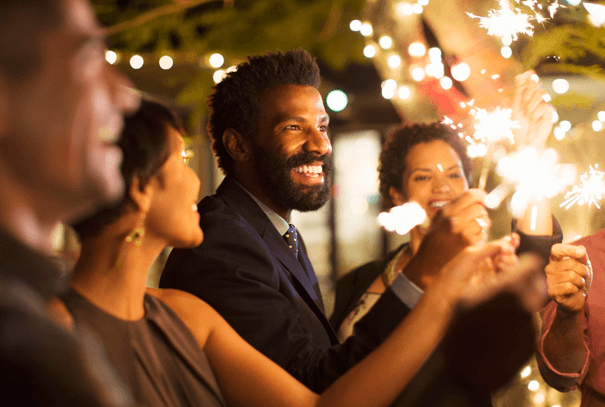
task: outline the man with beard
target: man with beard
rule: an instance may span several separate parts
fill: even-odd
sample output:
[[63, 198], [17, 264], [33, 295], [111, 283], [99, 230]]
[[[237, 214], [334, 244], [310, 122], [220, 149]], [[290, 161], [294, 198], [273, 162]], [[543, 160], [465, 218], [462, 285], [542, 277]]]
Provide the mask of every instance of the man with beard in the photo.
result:
[[[304, 49], [290, 52], [251, 57], [215, 87], [209, 101], [211, 112], [208, 127], [219, 166], [226, 175], [215, 195], [204, 198], [199, 204], [200, 224], [205, 235], [204, 243], [195, 249], [176, 249], [171, 253], [160, 281], [160, 287], [181, 289], [199, 297], [216, 309], [244, 339], [314, 391], [321, 392], [380, 343], [403, 318], [407, 309], [402, 303], [413, 289], [397, 278], [368, 314], [356, 326], [356, 334], [341, 345], [325, 316], [321, 294], [302, 239], [290, 223], [291, 210], [310, 211], [319, 209], [329, 198], [332, 164], [331, 145], [327, 131], [329, 119], [317, 88], [320, 81], [319, 70], [314, 59]], [[469, 199], [480, 217], [487, 214], [481, 205], [474, 205], [478, 200]], [[430, 264], [437, 267], [432, 250]], [[445, 261], [448, 253], [439, 253]]]

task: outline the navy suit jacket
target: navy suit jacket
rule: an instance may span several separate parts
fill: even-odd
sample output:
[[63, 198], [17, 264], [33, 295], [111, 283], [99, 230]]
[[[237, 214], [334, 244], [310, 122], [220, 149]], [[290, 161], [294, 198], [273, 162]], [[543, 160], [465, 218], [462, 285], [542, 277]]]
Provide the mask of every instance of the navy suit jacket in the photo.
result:
[[379, 344], [405, 316], [408, 311], [391, 290], [387, 290], [369, 314], [356, 325], [356, 334], [344, 343], [340, 344], [324, 313], [322, 300], [316, 277], [306, 254], [304, 242], [299, 252], [300, 262], [296, 259], [283, 238], [256, 203], [232, 178], [226, 177], [215, 195], [204, 198], [198, 205], [201, 226], [204, 233], [204, 243], [193, 249], [174, 249], [170, 255], [160, 280], [160, 287], [180, 289], [192, 293], [213, 306], [244, 339], [314, 391], [321, 392]]

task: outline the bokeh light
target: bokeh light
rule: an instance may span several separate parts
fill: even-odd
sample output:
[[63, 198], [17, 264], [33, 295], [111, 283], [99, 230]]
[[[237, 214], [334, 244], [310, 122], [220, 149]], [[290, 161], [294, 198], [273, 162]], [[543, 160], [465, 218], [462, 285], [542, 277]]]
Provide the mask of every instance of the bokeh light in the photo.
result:
[[339, 112], [343, 110], [347, 107], [348, 103], [348, 98], [347, 94], [343, 91], [338, 89], [334, 89], [328, 93], [326, 99], [326, 103], [329, 109], [335, 112]]
[[130, 59], [130, 64], [133, 69], [140, 69], [144, 64], [144, 60], [142, 56], [138, 55], [133, 55]]

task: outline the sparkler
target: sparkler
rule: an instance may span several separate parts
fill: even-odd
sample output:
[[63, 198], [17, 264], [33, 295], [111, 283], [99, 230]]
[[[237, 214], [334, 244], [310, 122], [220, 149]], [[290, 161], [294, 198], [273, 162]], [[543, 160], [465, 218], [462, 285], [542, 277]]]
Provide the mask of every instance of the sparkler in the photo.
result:
[[472, 18], [480, 19], [480, 27], [487, 29], [489, 35], [493, 35], [514, 40], [518, 40], [518, 34], [522, 34], [533, 35], [533, 27], [530, 21], [534, 18], [533, 17], [518, 10], [512, 10], [508, 0], [499, 0], [500, 10], [492, 10], [488, 11], [488, 17], [483, 17], [477, 16], [471, 13], [466, 13]]
[[511, 202], [512, 212], [515, 217], [520, 217], [526, 209], [530, 201], [554, 197], [574, 182], [576, 175], [576, 167], [572, 164], [559, 164], [556, 151], [552, 149], [546, 149], [541, 155], [531, 146], [520, 151], [504, 157], [499, 161], [496, 169], [498, 173], [505, 181], [502, 187], [498, 187], [487, 196], [486, 200], [492, 208], [497, 207], [501, 202], [514, 188], [515, 192]]
[[566, 211], [575, 204], [581, 206], [587, 204], [589, 208], [593, 203], [599, 210], [600, 208], [599, 200], [600, 202], [605, 191], [605, 183], [604, 179], [605, 173], [597, 170], [599, 164], [595, 164], [595, 167], [590, 166], [590, 170], [582, 175], [580, 179], [581, 183], [580, 185], [574, 185], [571, 191], [568, 191], [565, 196], [565, 201], [560, 204], [560, 207], [565, 207]]
[[394, 231], [400, 235], [405, 235], [412, 229], [417, 226], [423, 224], [428, 227], [428, 223], [430, 220], [427, 216], [423, 208], [416, 202], [409, 202], [402, 205], [391, 208], [389, 212], [383, 212], [379, 214], [378, 219], [379, 224], [384, 227], [387, 231], [392, 232]]
[[[504, 39], [517, 40], [519, 34], [525, 34], [529, 36], [533, 36], [534, 29], [532, 21], [542, 24], [550, 18], [543, 15], [543, 6], [536, 0], [516, 0], [516, 4], [521, 4], [532, 11], [534, 15], [526, 14], [519, 9], [512, 7], [508, 0], [499, 0], [500, 10], [490, 10], [487, 17], [477, 16], [471, 13], [467, 13], [471, 18], [480, 19], [480, 27], [487, 29], [489, 35], [493, 35], [498, 36]], [[555, 0], [548, 5], [547, 10], [551, 20], [559, 8], [564, 7]]]
[[474, 138], [488, 144], [495, 144], [498, 142], [507, 140], [514, 145], [514, 138], [513, 129], [520, 128], [519, 122], [511, 120], [512, 113], [512, 109], [502, 109], [499, 107], [490, 112], [484, 109], [477, 109], [474, 115], [475, 121], [474, 127], [475, 129]]

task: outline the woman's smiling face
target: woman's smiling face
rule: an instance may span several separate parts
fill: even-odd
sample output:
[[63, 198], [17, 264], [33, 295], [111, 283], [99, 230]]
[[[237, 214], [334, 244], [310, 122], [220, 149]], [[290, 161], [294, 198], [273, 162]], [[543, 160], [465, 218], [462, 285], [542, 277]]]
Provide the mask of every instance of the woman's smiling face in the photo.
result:
[[440, 140], [418, 143], [410, 149], [406, 157], [406, 169], [403, 174], [401, 187], [399, 191], [391, 187], [391, 197], [396, 205], [400, 205], [406, 202], [415, 201], [425, 210], [429, 218], [433, 218], [437, 211], [468, 189], [468, 184], [461, 161], [457, 153], [447, 142]]

